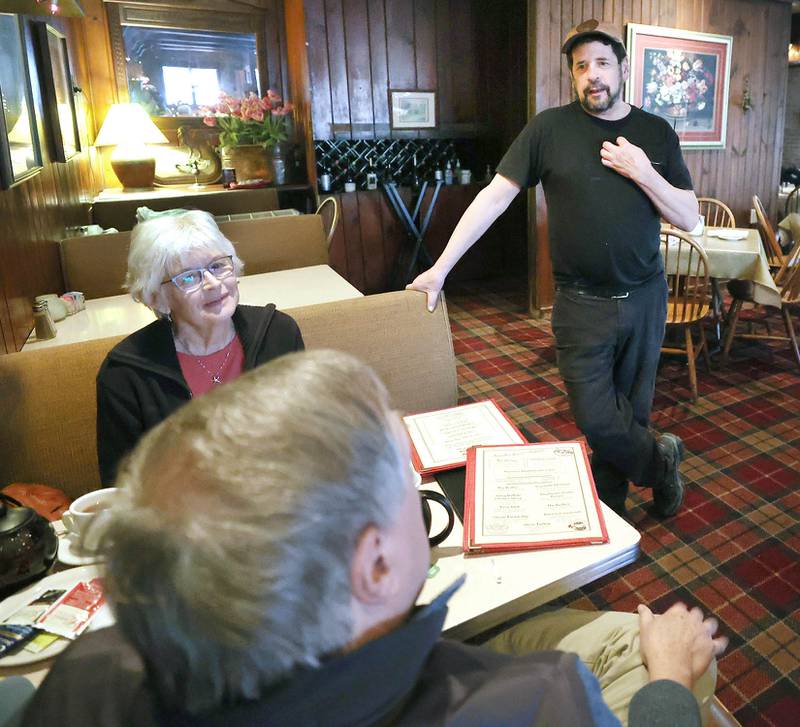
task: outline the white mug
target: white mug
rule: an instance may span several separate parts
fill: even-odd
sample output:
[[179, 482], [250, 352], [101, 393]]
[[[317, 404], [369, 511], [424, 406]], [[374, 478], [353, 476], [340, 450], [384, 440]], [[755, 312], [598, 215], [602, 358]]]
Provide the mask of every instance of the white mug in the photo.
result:
[[78, 538], [81, 547], [84, 551], [91, 552], [95, 551], [99, 544], [96, 536], [92, 537], [91, 533], [87, 536], [88, 527], [95, 519], [99, 515], [110, 508], [118, 495], [119, 491], [117, 488], [106, 488], [88, 493], [76, 499], [62, 516], [62, 521], [68, 532]]

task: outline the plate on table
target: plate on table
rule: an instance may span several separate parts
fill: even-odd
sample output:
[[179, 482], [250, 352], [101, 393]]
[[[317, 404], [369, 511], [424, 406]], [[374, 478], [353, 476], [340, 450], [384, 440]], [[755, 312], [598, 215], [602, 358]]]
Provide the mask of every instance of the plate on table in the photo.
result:
[[735, 229], [731, 228], [711, 228], [706, 230], [706, 235], [708, 236], [717, 237], [721, 239], [732, 241], [745, 239], [748, 235], [748, 230]]
[[[24, 589], [0, 602], [0, 623], [23, 606], [33, 600], [42, 592], [52, 589], [68, 589], [82, 581], [88, 581], [103, 574], [100, 566], [94, 565], [82, 566], [84, 567], [73, 568], [49, 575]], [[38, 653], [32, 653], [22, 648], [7, 656], [0, 658], [0, 668], [24, 665], [52, 658], [66, 649], [71, 640], [64, 638], [58, 639]], [[114, 620], [108, 605], [104, 604], [97, 613], [88, 628], [92, 630], [111, 625]]]

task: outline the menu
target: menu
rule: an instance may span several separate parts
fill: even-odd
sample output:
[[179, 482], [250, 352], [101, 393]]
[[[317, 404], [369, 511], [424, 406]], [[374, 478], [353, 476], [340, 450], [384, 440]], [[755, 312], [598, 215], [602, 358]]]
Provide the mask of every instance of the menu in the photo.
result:
[[579, 441], [469, 448], [468, 452], [465, 489], [463, 550], [467, 554], [585, 545], [608, 542], [608, 535], [593, 481], [584, 444]]
[[464, 466], [468, 448], [477, 445], [521, 444], [527, 441], [493, 399], [470, 404], [404, 417], [404, 421], [410, 435], [412, 446], [412, 461], [416, 470], [423, 475]]

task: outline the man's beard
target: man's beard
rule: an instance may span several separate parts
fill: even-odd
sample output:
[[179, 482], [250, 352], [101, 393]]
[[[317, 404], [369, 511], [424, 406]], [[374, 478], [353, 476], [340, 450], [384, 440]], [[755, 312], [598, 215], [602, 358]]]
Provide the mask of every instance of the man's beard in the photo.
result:
[[[620, 84], [614, 94], [612, 94], [609, 87], [605, 85], [590, 87], [585, 90], [583, 94], [579, 94], [579, 100], [584, 110], [593, 113], [603, 112], [614, 106], [621, 96], [622, 85]], [[605, 94], [596, 99], [589, 96], [590, 90], [598, 90], [605, 91]]]

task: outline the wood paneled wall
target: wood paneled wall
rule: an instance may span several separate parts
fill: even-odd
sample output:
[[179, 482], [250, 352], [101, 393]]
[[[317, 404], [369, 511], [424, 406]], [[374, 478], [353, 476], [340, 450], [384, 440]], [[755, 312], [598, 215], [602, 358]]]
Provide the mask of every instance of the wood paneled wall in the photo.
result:
[[[528, 0], [532, 27], [529, 36], [533, 41], [529, 64], [530, 114], [550, 107], [570, 102], [572, 98], [568, 72], [559, 46], [570, 28], [591, 16], [612, 23], [622, 31], [631, 22], [729, 35], [733, 37], [727, 140], [725, 150], [685, 150], [684, 155], [698, 195], [720, 198], [731, 207], [739, 225], [748, 225], [752, 194], [758, 194], [774, 216], [776, 212], [776, 191], [779, 180], [787, 88], [787, 64], [786, 51], [789, 40], [791, 5], [785, 0]], [[531, 286], [531, 309], [540, 309], [552, 305], [553, 290], [546, 244], [546, 213], [542, 192], [538, 189], [533, 200], [529, 257], [534, 263], [534, 279]], [[749, 76], [754, 108], [746, 113], [740, 107], [745, 76]]]
[[[51, 162], [43, 127], [41, 102], [39, 98], [36, 103], [44, 166], [39, 173], [7, 190], [0, 191], [0, 315], [0, 354], [20, 350], [32, 327], [32, 305], [35, 295], [51, 292], [63, 292], [57, 241], [63, 238], [66, 227], [87, 224], [89, 203], [99, 187], [99, 168], [86, 150], [64, 164]], [[81, 124], [91, 130], [92, 123], [89, 99], [90, 87], [83, 50], [85, 43], [83, 20], [47, 20], [67, 36], [73, 74], [84, 91], [84, 98], [79, 105], [83, 112]], [[33, 85], [38, 84], [35, 68], [31, 68]]]
[[[312, 131], [314, 139], [410, 137], [472, 138], [477, 157], [495, 166], [527, 118], [526, 0], [304, 0]], [[407, 248], [406, 236], [381, 193], [341, 194], [343, 218], [331, 249], [333, 265], [359, 289], [368, 293], [391, 289], [398, 256]], [[449, 281], [516, 271], [526, 264], [525, 204], [517, 203], [491, 229], [450, 276]], [[389, 124], [389, 89], [429, 89], [437, 92], [438, 127], [432, 130], [391, 132]], [[479, 188], [444, 188], [425, 242], [434, 258], [441, 252], [460, 216]], [[473, 169], [473, 180], [483, 179], [484, 169]]]
[[[475, 24], [477, 9], [492, 2], [483, 3], [469, 0], [304, 0], [311, 88], [313, 134], [315, 139], [388, 137], [407, 138], [421, 136], [458, 137], [475, 136], [479, 129], [479, 99], [476, 93], [477, 67]], [[437, 90], [438, 126], [435, 130], [390, 132], [389, 89]], [[479, 12], [488, 16], [488, 9]]]

